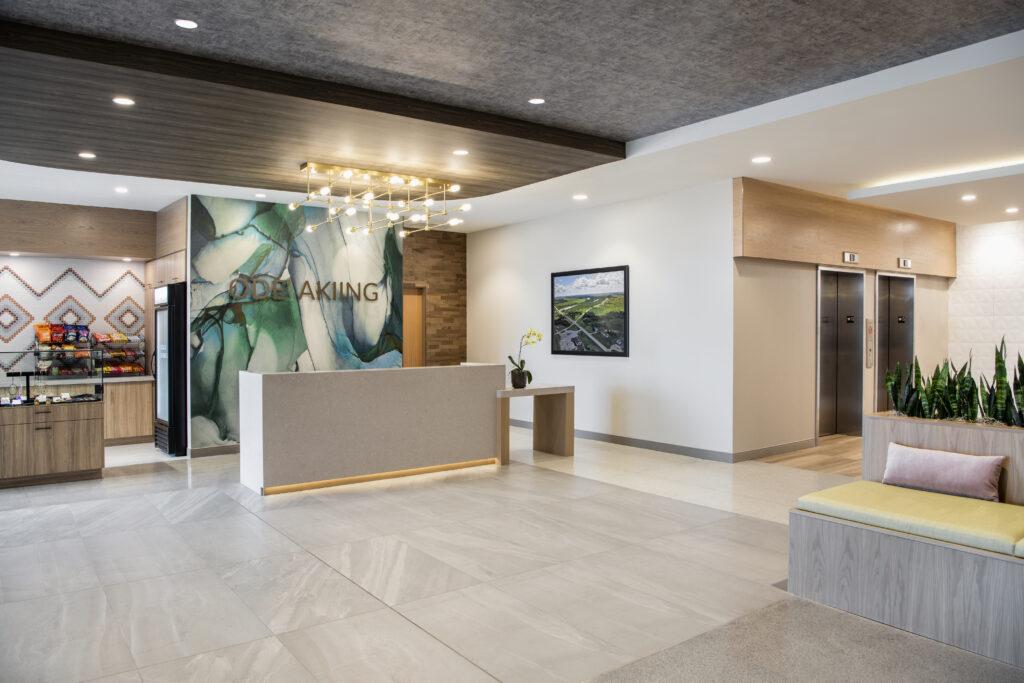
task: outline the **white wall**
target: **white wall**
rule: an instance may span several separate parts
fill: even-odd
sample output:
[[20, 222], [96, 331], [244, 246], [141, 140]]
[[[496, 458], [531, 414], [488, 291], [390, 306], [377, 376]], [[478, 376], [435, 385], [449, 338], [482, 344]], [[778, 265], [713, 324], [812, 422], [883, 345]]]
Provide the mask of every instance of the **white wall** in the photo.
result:
[[[598, 208], [583, 208], [525, 223], [468, 235], [468, 360], [476, 362], [501, 362], [517, 348], [518, 338], [528, 326], [544, 331], [545, 342], [526, 351], [527, 363], [538, 383], [567, 383], [576, 385], [576, 429], [721, 452], [732, 452], [733, 326], [732, 192], [731, 179]], [[551, 356], [550, 276], [552, 272], [616, 265], [630, 266], [630, 358]], [[532, 420], [530, 400], [513, 400], [512, 418]]]
[[973, 353], [973, 366], [976, 374], [983, 372], [988, 378], [992, 377], [994, 366], [994, 348], [1005, 334], [1009, 354], [1008, 365], [1015, 364], [1017, 353], [1024, 352], [1024, 221], [1007, 221], [996, 223], [962, 226], [957, 227], [958, 276], [949, 288], [949, 355], [958, 366]]

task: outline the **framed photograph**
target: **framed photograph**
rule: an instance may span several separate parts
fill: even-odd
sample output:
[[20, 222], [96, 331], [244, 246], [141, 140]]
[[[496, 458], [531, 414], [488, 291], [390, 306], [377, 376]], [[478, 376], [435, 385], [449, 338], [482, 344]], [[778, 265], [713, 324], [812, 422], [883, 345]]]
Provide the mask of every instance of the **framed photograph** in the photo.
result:
[[629, 270], [627, 265], [555, 273], [551, 274], [551, 309], [552, 313], [551, 354], [628, 357], [628, 338]]

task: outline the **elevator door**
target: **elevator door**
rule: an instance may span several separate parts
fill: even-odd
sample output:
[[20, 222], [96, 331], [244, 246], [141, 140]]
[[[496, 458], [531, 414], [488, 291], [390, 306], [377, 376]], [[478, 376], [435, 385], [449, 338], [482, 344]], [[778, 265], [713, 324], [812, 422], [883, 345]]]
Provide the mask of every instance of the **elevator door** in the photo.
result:
[[913, 360], [914, 330], [914, 282], [912, 278], [893, 276], [878, 276], [877, 304], [878, 318], [877, 324], [876, 409], [881, 411], [893, 409], [885, 388], [885, 372], [894, 370], [898, 362], [905, 368], [909, 368]]
[[821, 270], [819, 298], [819, 375], [818, 436], [837, 434], [859, 435], [861, 431], [863, 400], [863, 276], [859, 274]]

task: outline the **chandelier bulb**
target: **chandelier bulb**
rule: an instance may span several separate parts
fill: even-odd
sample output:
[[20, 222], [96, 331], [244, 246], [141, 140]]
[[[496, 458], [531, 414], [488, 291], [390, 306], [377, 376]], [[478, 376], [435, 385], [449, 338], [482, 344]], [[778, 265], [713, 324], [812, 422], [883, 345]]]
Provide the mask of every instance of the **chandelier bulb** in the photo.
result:
[[457, 193], [461, 190], [461, 186], [458, 184], [454, 184], [449, 187], [449, 191], [453, 193]]
[[348, 207], [345, 211], [346, 216], [351, 216], [355, 215], [357, 211], [355, 207]]
[[424, 200], [424, 205], [428, 207], [433, 206], [434, 202], [434, 199], [428, 197], [428, 198]]
[[468, 203], [465, 203], [459, 206], [459, 210], [463, 212], [467, 212], [471, 210], [472, 209], [472, 205]]
[[365, 227], [364, 229], [363, 227], [362, 234], [365, 235], [369, 235], [371, 231], [369, 227]]
[[417, 187], [421, 185], [421, 183], [420, 179], [416, 178], [412, 178], [409, 182], [410, 187]]
[[398, 236], [402, 238], [406, 237], [407, 233], [407, 231], [403, 229], [402, 229], [398, 231]]
[[349, 169], [347, 169], [342, 173], [342, 177], [346, 179], [350, 179], [353, 175], [353, 171]]
[[305, 227], [306, 232], [312, 233], [314, 230], [314, 226], [311, 224], [307, 224], [306, 229]]
[[294, 211], [297, 207], [297, 203], [293, 202], [288, 204], [288, 208], [290, 211]]
[[325, 196], [329, 194], [330, 192], [330, 187], [328, 186], [324, 186], [320, 188], [319, 193], [321, 196]]

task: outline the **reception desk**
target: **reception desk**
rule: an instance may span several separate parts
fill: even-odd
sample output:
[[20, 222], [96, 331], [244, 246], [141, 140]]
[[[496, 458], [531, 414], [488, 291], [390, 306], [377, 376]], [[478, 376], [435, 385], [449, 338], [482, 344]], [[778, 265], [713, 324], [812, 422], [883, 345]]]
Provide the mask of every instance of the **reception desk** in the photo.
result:
[[240, 472], [242, 484], [263, 495], [494, 463], [499, 454], [495, 392], [504, 387], [505, 371], [503, 365], [470, 365], [449, 367], [406, 368], [297, 373], [240, 373]]

